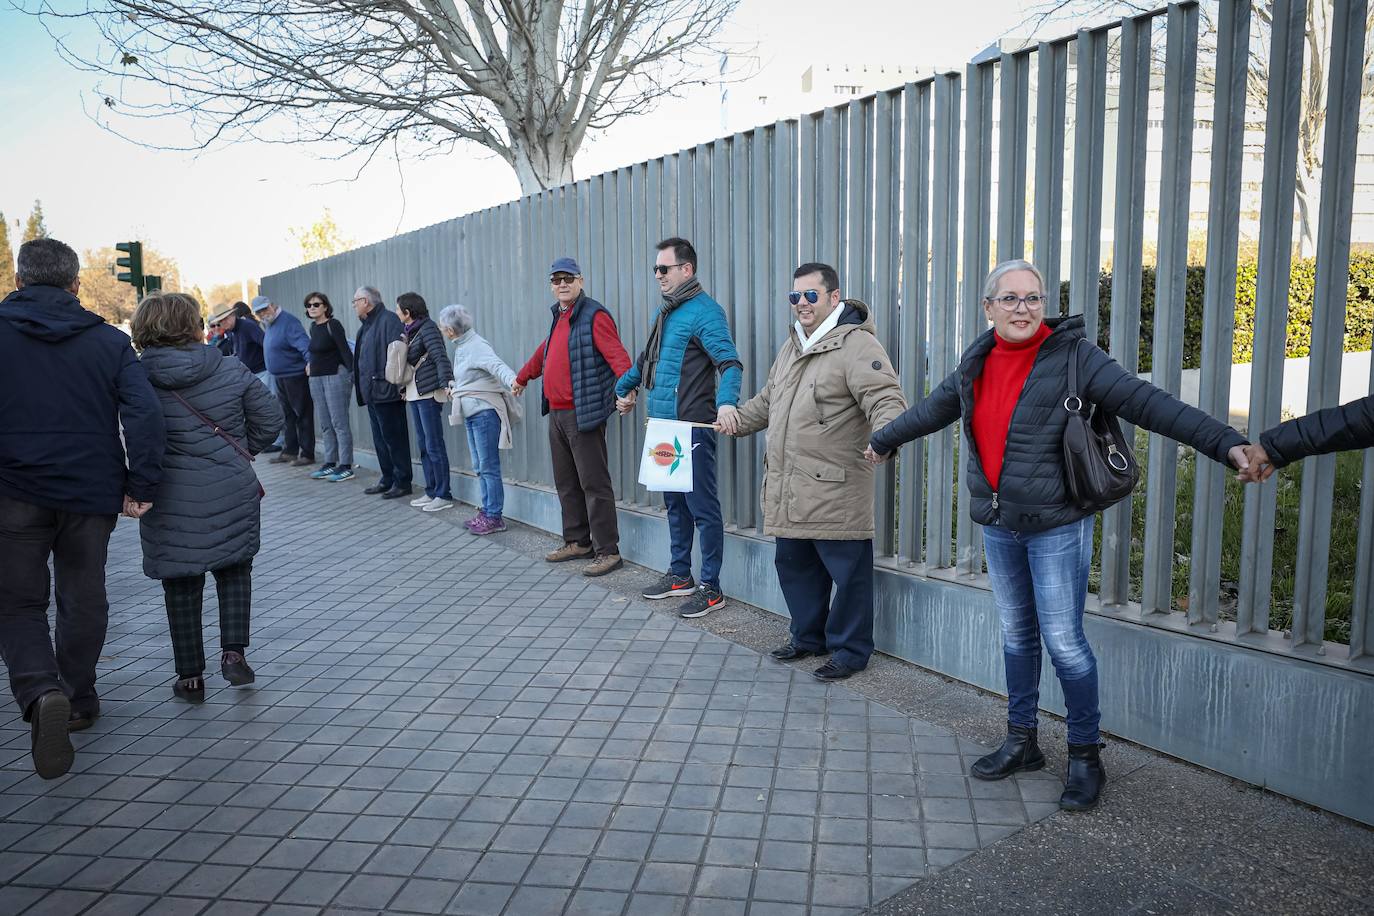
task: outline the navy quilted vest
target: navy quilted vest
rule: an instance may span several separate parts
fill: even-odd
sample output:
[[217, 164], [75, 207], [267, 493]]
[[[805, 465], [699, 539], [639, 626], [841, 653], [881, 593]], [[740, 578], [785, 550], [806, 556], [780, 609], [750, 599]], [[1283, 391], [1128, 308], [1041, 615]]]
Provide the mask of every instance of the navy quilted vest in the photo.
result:
[[[569, 359], [577, 429], [585, 433], [603, 425], [614, 409], [614, 391], [617, 378], [612, 368], [596, 348], [593, 333], [594, 318], [598, 311], [607, 311], [601, 303], [583, 294], [573, 304], [569, 332]], [[553, 319], [546, 343], [545, 361], [547, 365], [547, 349], [560, 314], [556, 301], [551, 308]], [[542, 414], [547, 415], [550, 409], [546, 396], [542, 401]]]

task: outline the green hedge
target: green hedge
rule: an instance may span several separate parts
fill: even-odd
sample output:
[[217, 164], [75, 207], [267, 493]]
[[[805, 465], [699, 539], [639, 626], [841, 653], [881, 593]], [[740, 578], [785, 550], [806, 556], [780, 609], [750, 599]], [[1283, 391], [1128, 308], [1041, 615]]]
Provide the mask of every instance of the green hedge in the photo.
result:
[[[1351, 260], [1344, 334], [1344, 351], [1349, 352], [1369, 350], [1374, 342], [1374, 253], [1354, 253]], [[1315, 258], [1294, 260], [1291, 273], [1286, 343], [1286, 357], [1309, 356], [1315, 273]], [[1257, 264], [1252, 261], [1240, 264], [1237, 273], [1235, 328], [1233, 343], [1233, 363], [1249, 363], [1252, 359]], [[1200, 367], [1205, 266], [1191, 264], [1187, 269], [1185, 300], [1184, 369]], [[1152, 365], [1155, 282], [1155, 267], [1149, 266], [1142, 270], [1139, 364], [1141, 373], [1150, 371]], [[1105, 348], [1109, 339], [1112, 273], [1105, 271], [1101, 274], [1099, 290], [1099, 344]], [[1068, 282], [1061, 283], [1061, 302], [1068, 307]]]

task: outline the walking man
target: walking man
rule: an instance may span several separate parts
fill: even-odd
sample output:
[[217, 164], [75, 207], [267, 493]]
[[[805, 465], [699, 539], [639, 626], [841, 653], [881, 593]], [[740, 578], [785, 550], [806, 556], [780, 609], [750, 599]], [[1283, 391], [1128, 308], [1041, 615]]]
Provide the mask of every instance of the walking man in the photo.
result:
[[870, 436], [907, 408], [892, 362], [876, 337], [870, 308], [858, 300], [842, 300], [836, 271], [827, 264], [809, 263], [798, 266], [789, 298], [796, 321], [771, 368], [763, 389], [717, 427], [728, 435], [745, 436], [767, 428], [766, 477], [761, 498], [766, 533], [775, 536], [775, 567], [791, 618], [791, 640], [770, 654], [782, 662], [830, 654], [831, 658], [813, 674], [820, 680], [839, 680], [865, 668], [873, 650], [874, 574], [873, 570], [874, 502], [873, 468], [862, 451]]
[[[647, 344], [634, 365], [616, 384], [617, 408], [623, 415], [633, 408], [639, 386], [644, 386], [649, 417], [726, 425], [734, 422], [743, 369], [722, 307], [702, 290], [697, 278], [697, 254], [690, 241], [674, 237], [658, 243], [655, 270], [663, 300]], [[725, 536], [716, 482], [716, 432], [708, 428], [692, 429], [692, 491], [685, 493], [664, 493], [670, 529], [671, 563], [667, 574], [641, 593], [648, 599], [693, 596], [680, 612], [683, 618], [699, 618], [724, 605], [719, 580]], [[701, 585], [692, 578], [691, 565], [694, 525], [701, 539]]]
[[355, 340], [355, 366], [354, 383], [359, 406], [366, 406], [381, 475], [377, 483], [363, 490], [368, 495], [380, 494], [386, 500], [411, 495], [413, 474], [406, 408], [401, 388], [385, 380], [386, 351], [390, 343], [401, 340], [403, 327], [399, 316], [384, 307], [380, 292], [375, 287], [365, 286], [356, 290], [352, 305], [362, 324]]
[[585, 295], [583, 277], [576, 261], [565, 256], [554, 261], [549, 274], [554, 299], [550, 332], [517, 375], [511, 391], [518, 396], [533, 378], [544, 377], [540, 411], [549, 417], [549, 437], [555, 481], [561, 505], [564, 546], [544, 557], [550, 563], [593, 557], [582, 573], [589, 578], [606, 574], [624, 565], [618, 551], [618, 522], [607, 453], [606, 422], [613, 410], [616, 379], [630, 369], [630, 361], [610, 312], [598, 301]]
[[[54, 239], [36, 239], [21, 246], [17, 261], [17, 290], [0, 302], [0, 476], [0, 652], [7, 667], [13, 695], [31, 729], [33, 765], [40, 778], [54, 779], [68, 772], [75, 756], [67, 731], [88, 728], [99, 715], [95, 669], [105, 640], [108, 616], [105, 575], [108, 542], [120, 510], [135, 518], [147, 512], [161, 476], [165, 441], [162, 409], [127, 336], [80, 306], [78, 257], [70, 247]], [[50, 556], [56, 581], [56, 647], [50, 638], [48, 620]]]
[[253, 312], [265, 325], [263, 348], [265, 362], [275, 384], [275, 390], [282, 408], [285, 422], [283, 450], [268, 463], [290, 463], [294, 466], [313, 465], [315, 458], [314, 406], [307, 373], [310, 356], [310, 339], [299, 319], [277, 306], [266, 296], [257, 296], [252, 303]]

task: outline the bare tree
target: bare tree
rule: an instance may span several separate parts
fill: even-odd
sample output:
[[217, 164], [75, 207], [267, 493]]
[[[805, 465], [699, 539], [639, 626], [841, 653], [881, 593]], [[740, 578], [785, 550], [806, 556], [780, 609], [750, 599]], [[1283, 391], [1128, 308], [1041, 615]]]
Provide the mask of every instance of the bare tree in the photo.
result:
[[[71, 63], [109, 78], [101, 85], [102, 121], [114, 130], [114, 119], [184, 115], [193, 127], [193, 148], [244, 138], [293, 143], [328, 141], [328, 149], [374, 154], [384, 142], [403, 142], [419, 155], [446, 152], [459, 142], [476, 143], [494, 152], [514, 169], [526, 194], [573, 180], [572, 160], [588, 135], [629, 114], [642, 113], [686, 83], [702, 58], [719, 51], [713, 40], [739, 0], [382, 0], [85, 0], [85, 8], [63, 11], [54, 0], [39, 0], [30, 11], [41, 17]], [[85, 50], [65, 31], [73, 18], [93, 22], [103, 40], [98, 51]]]
[[[1332, 3], [1344, 0], [1309, 0], [1306, 12], [1305, 45], [1299, 123], [1297, 190], [1300, 252], [1306, 257], [1315, 251], [1324, 137], [1327, 115], [1330, 60]], [[1268, 107], [1271, 35], [1275, 6], [1274, 0], [1252, 0], [1252, 46], [1247, 74], [1248, 106], [1261, 112]], [[1132, 15], [1158, 8], [1159, 3], [1150, 0], [1049, 0], [1033, 8], [1025, 24], [1038, 29], [1051, 22], [1083, 16], [1098, 24], [1104, 17]], [[1212, 91], [1215, 71], [1210, 62], [1215, 60], [1218, 0], [1204, 0], [1199, 9], [1200, 26], [1198, 84], [1205, 91]], [[1363, 73], [1370, 73], [1374, 65], [1374, 7], [1367, 21]], [[1365, 80], [1363, 106], [1374, 104], [1374, 81]], [[1374, 117], [1374, 112], [1361, 112], [1360, 118]]]

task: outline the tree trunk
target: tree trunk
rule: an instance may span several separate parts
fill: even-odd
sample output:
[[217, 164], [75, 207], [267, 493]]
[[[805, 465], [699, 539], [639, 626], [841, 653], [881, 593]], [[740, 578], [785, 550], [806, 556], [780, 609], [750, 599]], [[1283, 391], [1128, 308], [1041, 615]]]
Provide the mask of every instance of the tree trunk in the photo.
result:
[[532, 144], [520, 138], [514, 138], [511, 145], [512, 163], [520, 183], [522, 196], [532, 194], [575, 181], [572, 161], [575, 150], [565, 150], [566, 145], [562, 136], [549, 138], [544, 145]]
[[1320, 168], [1314, 168], [1310, 170], [1306, 164], [1300, 161], [1297, 172], [1296, 193], [1299, 215], [1299, 257], [1307, 258], [1315, 256], [1315, 248], [1320, 192]]

